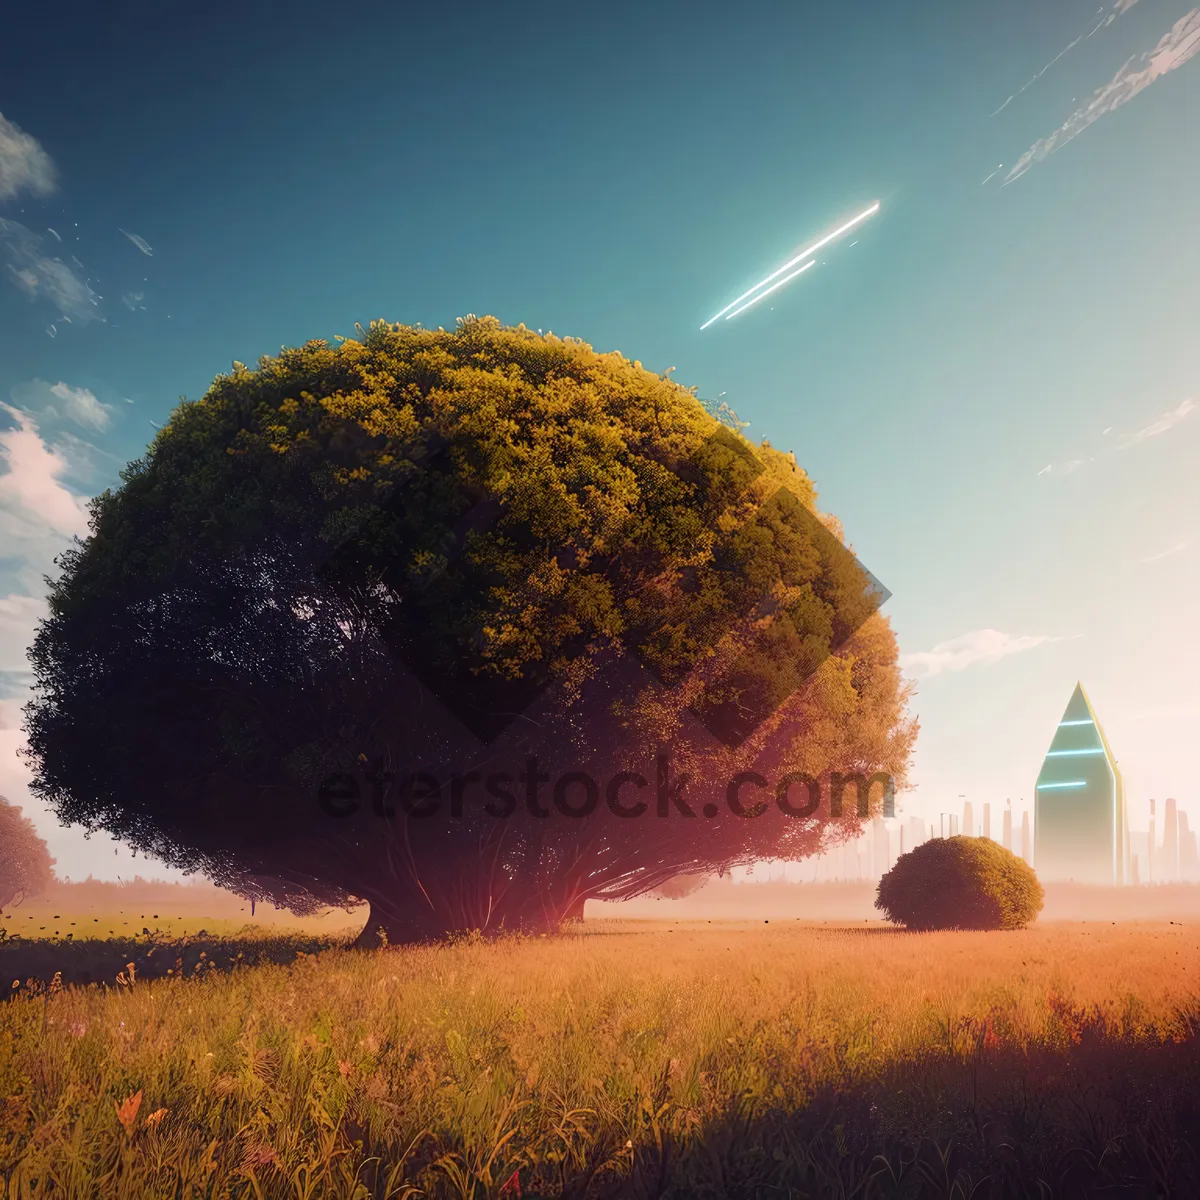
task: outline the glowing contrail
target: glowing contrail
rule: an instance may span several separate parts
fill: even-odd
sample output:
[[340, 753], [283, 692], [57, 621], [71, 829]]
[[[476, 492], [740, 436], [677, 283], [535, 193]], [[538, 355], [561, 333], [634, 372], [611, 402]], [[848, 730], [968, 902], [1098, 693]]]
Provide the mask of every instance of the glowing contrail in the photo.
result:
[[877, 201], [869, 208], [817, 242], [807, 248], [740, 296], [724, 308], [702, 326], [703, 330], [757, 292], [764, 286], [798, 264], [878, 211], [881, 205]]
[[811, 267], [815, 265], [815, 260], [810, 260], [795, 271], [763, 291], [741, 306], [728, 314], [725, 319], [731, 319], [755, 304], [778, 288], [783, 286]]

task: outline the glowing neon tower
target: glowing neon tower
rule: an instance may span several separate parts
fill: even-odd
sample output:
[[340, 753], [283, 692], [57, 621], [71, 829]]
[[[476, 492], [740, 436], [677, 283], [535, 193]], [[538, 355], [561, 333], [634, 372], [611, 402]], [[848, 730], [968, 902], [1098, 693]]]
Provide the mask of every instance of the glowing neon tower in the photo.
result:
[[1070, 880], [1098, 884], [1119, 885], [1125, 883], [1129, 841], [1122, 781], [1115, 759], [1082, 685], [1078, 683], [1057, 729], [1039, 775], [1035, 792], [1035, 867], [1042, 880]]

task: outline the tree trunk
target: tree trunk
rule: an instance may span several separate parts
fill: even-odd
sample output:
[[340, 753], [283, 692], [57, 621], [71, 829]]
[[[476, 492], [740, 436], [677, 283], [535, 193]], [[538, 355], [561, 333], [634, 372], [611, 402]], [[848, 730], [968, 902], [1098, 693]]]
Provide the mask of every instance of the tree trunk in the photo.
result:
[[482, 929], [485, 933], [514, 932], [554, 934], [565, 924], [583, 922], [585, 898], [575, 899], [565, 906], [552, 905], [548, 908], [533, 889], [523, 893], [513, 889], [486, 915], [479, 912], [480, 905], [461, 904], [447, 910], [430, 908], [427, 903], [415, 904], [405, 899], [371, 901], [366, 922], [354, 945], [360, 948], [376, 948], [387, 945], [411, 945], [435, 941], [473, 929]]
[[430, 913], [428, 920], [423, 921], [407, 917], [401, 917], [389, 908], [384, 908], [372, 902], [363, 928], [353, 945], [357, 948], [372, 949], [390, 945], [410, 945], [437, 940], [451, 932]]

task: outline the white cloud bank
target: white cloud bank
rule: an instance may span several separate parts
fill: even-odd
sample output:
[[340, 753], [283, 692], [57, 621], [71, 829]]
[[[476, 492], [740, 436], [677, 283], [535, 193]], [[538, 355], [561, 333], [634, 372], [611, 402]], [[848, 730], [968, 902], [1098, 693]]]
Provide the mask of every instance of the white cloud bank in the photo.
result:
[[65, 546], [73, 536], [86, 534], [88, 525], [87, 498], [71, 491], [62, 480], [71, 468], [64, 454], [44, 442], [33, 415], [1, 402], [0, 409], [15, 421], [14, 427], [0, 430], [0, 463], [5, 469], [0, 476], [0, 536], [24, 541], [53, 539]]
[[35, 415], [0, 402], [0, 418], [9, 418], [9, 428], [0, 428], [0, 542], [6, 559], [4, 591], [0, 591], [0, 700], [23, 696], [32, 680], [26, 656], [38, 623], [46, 613], [44, 576], [54, 571], [54, 558], [70, 545], [73, 537], [86, 535], [88, 528], [88, 498], [72, 490], [63, 479], [74, 469], [63, 449], [44, 440]]

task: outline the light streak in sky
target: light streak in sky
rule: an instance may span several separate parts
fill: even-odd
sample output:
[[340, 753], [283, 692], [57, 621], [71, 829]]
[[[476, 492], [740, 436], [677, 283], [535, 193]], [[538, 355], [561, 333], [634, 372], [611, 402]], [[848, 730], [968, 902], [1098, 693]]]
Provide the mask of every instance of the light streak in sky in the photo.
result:
[[763, 287], [787, 272], [825, 246], [877, 212], [881, 205], [876, 201], [872, 206], [801, 252], [775, 271], [738, 297], [701, 326], [702, 331], [737, 307], [740, 312], [747, 306], [742, 303], [760, 291]]
[[1100, 18], [1086, 34], [1082, 32], [1061, 51], [1021, 88], [1010, 96], [990, 117], [995, 117], [1005, 110], [1012, 102], [1044, 75], [1062, 58], [1077, 45], [1088, 40], [1098, 32], [1112, 23], [1136, 4], [1139, 0], [1116, 0], [1110, 12], [1104, 16], [1102, 8], [1097, 10], [1096, 16]]
[[119, 229], [138, 249], [148, 256], [153, 256], [153, 250], [146, 241], [138, 235], [130, 233], [122, 229]]
[[757, 295], [741, 306], [728, 314], [725, 319], [729, 320], [738, 315], [793, 279], [815, 265], [815, 260], [810, 259], [807, 263]]

